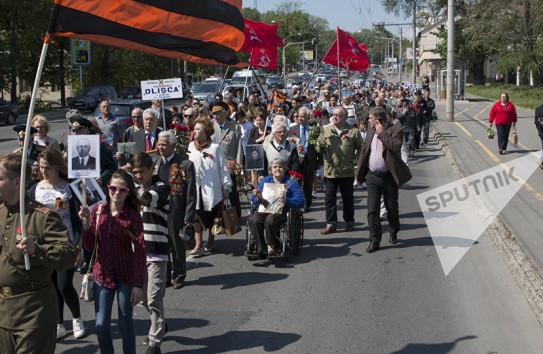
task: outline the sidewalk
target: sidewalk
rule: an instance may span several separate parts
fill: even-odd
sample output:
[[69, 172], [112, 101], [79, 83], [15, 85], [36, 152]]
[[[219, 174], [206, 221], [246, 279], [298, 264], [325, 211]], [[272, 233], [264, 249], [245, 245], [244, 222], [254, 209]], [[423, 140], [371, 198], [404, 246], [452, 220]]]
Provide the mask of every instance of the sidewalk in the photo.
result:
[[[461, 176], [468, 176], [530, 154], [541, 156], [541, 142], [534, 125], [534, 112], [517, 107], [518, 120], [517, 131], [520, 143], [516, 147], [509, 142], [507, 153], [503, 155], [498, 154], [497, 138], [488, 139], [487, 134], [489, 112], [495, 101], [471, 97], [471, 101], [455, 102], [455, 122], [447, 122], [445, 114], [445, 101], [436, 101], [436, 111], [440, 119], [431, 124], [445, 148], [449, 150], [453, 169], [457, 169]], [[495, 232], [493, 238], [499, 251], [503, 254], [509, 266], [532, 306], [536, 307], [541, 306], [541, 277], [543, 266], [543, 237], [541, 237], [541, 226], [543, 219], [543, 172], [538, 167], [516, 195], [505, 207], [498, 216], [498, 223], [503, 226], [493, 230], [490, 226], [487, 232]], [[541, 315], [542, 308], [533, 309]]]

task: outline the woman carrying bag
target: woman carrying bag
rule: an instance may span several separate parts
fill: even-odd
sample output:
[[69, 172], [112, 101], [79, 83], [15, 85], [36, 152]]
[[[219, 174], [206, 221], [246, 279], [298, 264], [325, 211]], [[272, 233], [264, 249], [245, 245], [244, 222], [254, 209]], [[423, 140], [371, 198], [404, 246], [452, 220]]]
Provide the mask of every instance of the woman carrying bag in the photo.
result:
[[95, 280], [95, 299], [96, 331], [101, 353], [114, 353], [111, 329], [111, 319], [113, 300], [117, 293], [119, 325], [123, 343], [123, 353], [136, 353], [136, 344], [134, 327], [132, 317], [133, 307], [142, 300], [142, 291], [146, 269], [146, 253], [143, 234], [143, 223], [139, 212], [140, 202], [132, 177], [125, 170], [117, 170], [113, 174], [108, 186], [108, 203], [95, 205], [91, 213], [86, 206], [81, 206], [79, 214], [82, 221], [83, 231], [83, 247], [91, 252], [96, 247], [94, 258], [93, 272]]
[[495, 103], [490, 112], [489, 119], [490, 129], [495, 121], [498, 138], [498, 146], [500, 155], [504, 155], [506, 151], [510, 132], [512, 125], [514, 130], [516, 129], [517, 115], [515, 106], [509, 100], [508, 93], [503, 92], [501, 95], [499, 101]]

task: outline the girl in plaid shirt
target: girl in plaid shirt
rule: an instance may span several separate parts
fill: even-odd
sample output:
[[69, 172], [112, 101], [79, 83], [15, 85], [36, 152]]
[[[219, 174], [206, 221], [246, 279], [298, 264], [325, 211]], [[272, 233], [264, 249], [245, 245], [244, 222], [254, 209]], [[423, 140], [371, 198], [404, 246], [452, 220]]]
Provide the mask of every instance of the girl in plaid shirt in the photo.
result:
[[132, 317], [133, 307], [142, 300], [142, 291], [146, 269], [146, 253], [143, 234], [143, 225], [139, 210], [140, 202], [132, 177], [125, 171], [120, 169], [114, 172], [108, 186], [108, 203], [96, 205], [90, 213], [87, 206], [81, 206], [79, 215], [82, 221], [83, 231], [83, 246], [91, 253], [96, 244], [96, 251], [93, 269], [95, 280], [95, 298], [96, 330], [101, 353], [114, 353], [111, 331], [111, 316], [114, 297], [117, 293], [119, 326], [123, 342], [123, 353], [136, 353], [136, 346], [135, 335]]

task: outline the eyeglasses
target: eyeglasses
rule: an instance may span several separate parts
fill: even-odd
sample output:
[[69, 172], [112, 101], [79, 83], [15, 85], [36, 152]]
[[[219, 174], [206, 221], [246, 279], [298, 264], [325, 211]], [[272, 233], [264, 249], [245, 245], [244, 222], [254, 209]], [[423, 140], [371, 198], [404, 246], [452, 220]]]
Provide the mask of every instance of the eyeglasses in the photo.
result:
[[134, 119], [140, 118], [143, 116], [141, 115], [137, 115], [135, 116], [130, 117]]
[[125, 194], [129, 192], [129, 190], [128, 188], [113, 186], [114, 185], [109, 185], [108, 188], [108, 190], [114, 194], [117, 193], [117, 192], [121, 194]]
[[189, 115], [183, 114], [184, 119], [185, 118], [189, 118], [194, 116], [193, 115]]

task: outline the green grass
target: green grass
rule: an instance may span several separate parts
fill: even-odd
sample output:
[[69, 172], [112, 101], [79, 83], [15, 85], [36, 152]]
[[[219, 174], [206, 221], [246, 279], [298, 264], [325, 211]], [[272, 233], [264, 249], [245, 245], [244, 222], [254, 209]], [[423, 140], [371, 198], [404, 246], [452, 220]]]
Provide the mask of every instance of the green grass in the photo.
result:
[[502, 92], [508, 92], [511, 102], [516, 106], [534, 110], [543, 103], [543, 89], [529, 86], [522, 86], [518, 87], [514, 85], [492, 85], [488, 86], [484, 85], [467, 87], [466, 90], [468, 94], [484, 97], [496, 101], [498, 101]]

